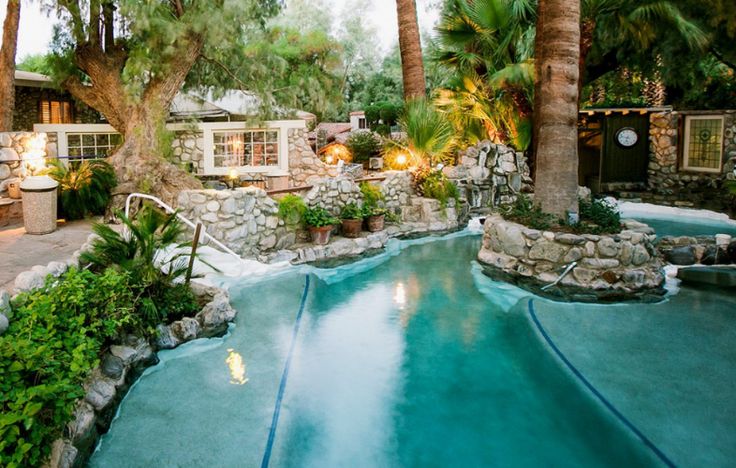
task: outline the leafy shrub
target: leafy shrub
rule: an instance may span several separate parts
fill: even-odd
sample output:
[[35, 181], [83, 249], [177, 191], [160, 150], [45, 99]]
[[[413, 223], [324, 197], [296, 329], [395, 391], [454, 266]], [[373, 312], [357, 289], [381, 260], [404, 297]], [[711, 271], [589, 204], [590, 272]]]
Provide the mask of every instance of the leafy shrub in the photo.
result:
[[305, 202], [300, 196], [293, 194], [288, 194], [278, 201], [279, 208], [278, 213], [279, 217], [288, 225], [293, 226], [300, 224], [307, 208]]
[[[167, 296], [174, 284], [184, 276], [188, 266], [189, 254], [181, 253], [171, 255], [165, 260], [163, 252], [177, 245], [177, 240], [183, 233], [183, 229], [175, 213], [167, 214], [149, 205], [143, 205], [134, 222], [121, 213], [117, 214], [130, 234], [126, 236], [103, 224], [94, 224], [93, 231], [100, 237], [93, 242], [90, 250], [82, 254], [80, 261], [90, 264], [94, 270], [100, 271], [110, 267], [127, 273], [131, 279], [131, 286], [139, 291], [140, 302], [138, 306], [148, 325], [152, 326], [167, 318], [167, 311], [173, 306], [167, 303]], [[196, 307], [193, 297], [180, 294], [179, 299], [189, 301], [185, 304], [176, 305], [173, 310], [190, 310]]]
[[357, 163], [363, 163], [368, 161], [370, 157], [376, 156], [379, 152], [381, 148], [381, 144], [378, 138], [370, 131], [359, 131], [351, 133], [346, 142], [346, 145], [350, 150], [353, 156], [353, 160]]
[[501, 207], [501, 214], [507, 220], [519, 223], [534, 229], [543, 230], [551, 228], [555, 220], [553, 215], [542, 211], [541, 206], [532, 202], [532, 201], [526, 194], [519, 194], [516, 200], [511, 204]]
[[442, 208], [446, 208], [447, 204], [450, 199], [454, 199], [456, 203], [459, 203], [459, 193], [456, 185], [449, 180], [441, 171], [435, 170], [426, 174], [418, 185], [419, 192], [422, 196], [439, 200]]
[[307, 225], [311, 227], [321, 227], [339, 224], [340, 220], [335, 218], [329, 211], [321, 207], [316, 207], [312, 208], [308, 208], [305, 212], [304, 219]]
[[579, 199], [579, 223], [571, 227], [576, 231], [595, 234], [612, 233], [617, 233], [621, 231], [621, 223], [620, 214], [615, 206], [603, 199], [597, 199], [591, 200]]
[[378, 207], [379, 203], [385, 199], [384, 195], [379, 186], [371, 184], [367, 182], [361, 182], [360, 186], [361, 194], [362, 192], [364, 206], [372, 208]]
[[43, 288], [21, 294], [13, 301], [14, 317], [8, 329], [0, 338], [0, 467], [39, 466], [48, 455], [52, 442], [60, 436], [66, 423], [71, 420], [76, 400], [85, 394], [81, 384], [97, 364], [100, 352], [107, 342], [124, 330], [137, 328], [140, 319], [133, 313], [134, 296], [127, 273], [108, 270], [99, 275], [83, 270], [71, 269], [59, 279], [50, 277]]
[[84, 161], [76, 167], [65, 165], [58, 160], [51, 160], [49, 168], [44, 172], [59, 183], [60, 208], [67, 219], [81, 219], [89, 214], [96, 215], [103, 214], [111, 198], [111, 190], [116, 186], [117, 182], [114, 170], [111, 165], [104, 161], [100, 160]]
[[343, 208], [340, 215], [341, 219], [363, 219], [363, 210], [354, 203], [347, 203]]

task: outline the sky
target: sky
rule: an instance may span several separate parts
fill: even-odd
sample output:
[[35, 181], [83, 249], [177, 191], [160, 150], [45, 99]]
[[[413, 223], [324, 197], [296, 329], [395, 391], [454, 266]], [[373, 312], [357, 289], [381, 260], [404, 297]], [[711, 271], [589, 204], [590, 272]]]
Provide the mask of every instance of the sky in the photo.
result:
[[[21, 61], [26, 56], [32, 54], [41, 54], [47, 52], [52, 36], [52, 30], [54, 19], [41, 12], [40, 2], [23, 2], [21, 9], [21, 19], [18, 42], [17, 61]], [[366, 19], [374, 24], [378, 31], [382, 49], [386, 52], [397, 40], [397, 24], [395, 0], [373, 0], [372, 11]], [[417, 0], [417, 6], [420, 28], [423, 32], [431, 30], [437, 18], [437, 12], [428, 9], [429, 0]], [[348, 0], [332, 0], [336, 11], [341, 11], [343, 6]], [[6, 6], [6, 2], [0, 2], [0, 21], [4, 20]]]

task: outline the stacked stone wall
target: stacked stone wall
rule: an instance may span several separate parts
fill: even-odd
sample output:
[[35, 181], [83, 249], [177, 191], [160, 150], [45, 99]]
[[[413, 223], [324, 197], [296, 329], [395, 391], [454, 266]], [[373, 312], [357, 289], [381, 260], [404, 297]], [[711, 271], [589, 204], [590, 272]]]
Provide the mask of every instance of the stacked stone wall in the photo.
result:
[[493, 143], [489, 141], [483, 141], [462, 151], [459, 155], [459, 165], [445, 168], [444, 173], [458, 185], [462, 199], [467, 200], [471, 210], [481, 210], [511, 203], [515, 200], [518, 193], [532, 191], [532, 181], [526, 159], [524, 155], [507, 146]]
[[[496, 275], [539, 293], [579, 301], [618, 300], [640, 297], [657, 297], [665, 292], [661, 287], [664, 281], [662, 270], [663, 264], [653, 244], [656, 237], [648, 226], [633, 222], [621, 233], [613, 235], [580, 235], [569, 233], [536, 230], [505, 220], [499, 216], [492, 216], [485, 220], [483, 244], [478, 257], [492, 275]], [[563, 277], [558, 286], [542, 291], [539, 286], [554, 283], [572, 262], [577, 262], [570, 273]]]
[[289, 170], [292, 186], [309, 185], [314, 183], [326, 177], [336, 177], [338, 174], [338, 167], [325, 164], [314, 152], [308, 142], [307, 129], [288, 129]]

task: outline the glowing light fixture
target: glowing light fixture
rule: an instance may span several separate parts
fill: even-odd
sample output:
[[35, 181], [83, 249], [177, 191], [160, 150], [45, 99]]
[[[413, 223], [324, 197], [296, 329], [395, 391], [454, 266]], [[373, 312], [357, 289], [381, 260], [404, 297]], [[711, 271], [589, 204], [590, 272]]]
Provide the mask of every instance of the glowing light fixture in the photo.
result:
[[405, 153], [401, 153], [397, 155], [396, 159], [396, 163], [401, 166], [404, 166], [407, 162], [407, 156]]
[[230, 374], [230, 383], [234, 385], [243, 385], [248, 382], [248, 378], [245, 377], [246, 369], [241, 355], [232, 349], [228, 349], [228, 356], [225, 361], [228, 366]]

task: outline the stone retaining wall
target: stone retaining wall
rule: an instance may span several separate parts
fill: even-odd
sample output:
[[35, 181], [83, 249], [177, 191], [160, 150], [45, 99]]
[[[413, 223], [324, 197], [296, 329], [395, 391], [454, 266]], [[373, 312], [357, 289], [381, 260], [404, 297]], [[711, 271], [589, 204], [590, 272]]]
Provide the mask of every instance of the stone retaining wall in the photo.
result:
[[411, 205], [412, 191], [412, 175], [407, 171], [386, 171], [381, 174], [386, 177], [379, 185], [384, 196], [384, 200], [383, 204], [386, 209], [394, 213], [400, 213], [402, 207]]
[[313, 184], [315, 182], [326, 177], [336, 177], [338, 174], [338, 167], [325, 164], [314, 152], [308, 142], [307, 129], [289, 129], [288, 133], [289, 151], [289, 169], [292, 185], [296, 186]]
[[[627, 229], [616, 235], [581, 235], [536, 230], [505, 220], [499, 216], [492, 216], [485, 220], [483, 246], [477, 258], [488, 267], [486, 271], [492, 276], [502, 277], [537, 293], [576, 301], [621, 300], [639, 297], [647, 299], [661, 295], [664, 276], [661, 270], [663, 265], [653, 244], [655, 237], [650, 228], [640, 223], [627, 224]], [[554, 282], [571, 262], [578, 262], [571, 272], [561, 280], [560, 285], [543, 292], [539, 290], [540, 286]]]
[[658, 250], [669, 263], [682, 266], [697, 264], [708, 265], [723, 265], [736, 263], [736, 242], [730, 235], [720, 234], [713, 236], [664, 236], [657, 243]]
[[351, 176], [343, 176], [320, 179], [314, 182], [312, 189], [303, 197], [308, 207], [322, 207], [326, 209], [336, 216], [339, 216], [341, 211], [344, 206], [351, 203], [362, 206], [362, 194], [359, 186]]
[[189, 190], [180, 192], [177, 203], [182, 215], [195, 222], [202, 222], [211, 235], [240, 255], [246, 257], [253, 257], [266, 250], [286, 248], [296, 242], [295, 230], [287, 228], [284, 223], [278, 216], [278, 203], [267, 195], [264, 190], [253, 187], [231, 190]]
[[461, 198], [468, 201], [471, 210], [480, 210], [514, 202], [518, 193], [532, 191], [532, 181], [526, 159], [522, 152], [518, 152], [507, 146], [490, 142], [486, 140], [466, 149], [459, 154], [459, 165], [445, 168], [444, 173], [460, 187]]

